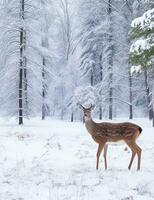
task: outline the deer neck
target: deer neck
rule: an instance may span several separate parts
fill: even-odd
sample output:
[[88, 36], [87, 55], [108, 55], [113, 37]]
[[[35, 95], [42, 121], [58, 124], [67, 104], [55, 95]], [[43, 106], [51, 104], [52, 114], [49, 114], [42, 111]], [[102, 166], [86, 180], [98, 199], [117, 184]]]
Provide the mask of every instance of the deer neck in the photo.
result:
[[94, 135], [95, 131], [95, 122], [93, 121], [91, 117], [87, 117], [89, 118], [85, 118], [85, 125], [88, 131], [91, 135]]

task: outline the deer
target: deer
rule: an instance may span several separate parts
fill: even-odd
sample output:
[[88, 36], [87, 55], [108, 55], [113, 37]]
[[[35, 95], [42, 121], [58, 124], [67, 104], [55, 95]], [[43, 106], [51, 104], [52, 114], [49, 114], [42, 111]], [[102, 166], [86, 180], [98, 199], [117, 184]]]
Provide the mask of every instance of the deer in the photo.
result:
[[94, 105], [92, 105], [88, 108], [86, 108], [80, 104], [79, 105], [82, 110], [83, 110], [84, 116], [85, 126], [87, 130], [93, 139], [98, 145], [98, 148], [96, 156], [97, 157], [96, 166], [96, 170], [98, 170], [99, 166], [99, 159], [101, 154], [104, 148], [104, 156], [105, 170], [107, 170], [107, 157], [106, 159], [108, 145], [111, 144], [117, 144], [120, 142], [122, 142], [128, 146], [131, 150], [132, 154], [130, 162], [128, 166], [129, 171], [130, 170], [134, 159], [136, 154], [137, 154], [138, 158], [137, 166], [137, 170], [140, 170], [141, 160], [141, 154], [142, 150], [136, 143], [136, 141], [140, 135], [142, 131], [141, 127], [133, 123], [127, 122], [117, 123], [105, 122], [97, 123], [92, 119], [91, 112], [94, 108]]

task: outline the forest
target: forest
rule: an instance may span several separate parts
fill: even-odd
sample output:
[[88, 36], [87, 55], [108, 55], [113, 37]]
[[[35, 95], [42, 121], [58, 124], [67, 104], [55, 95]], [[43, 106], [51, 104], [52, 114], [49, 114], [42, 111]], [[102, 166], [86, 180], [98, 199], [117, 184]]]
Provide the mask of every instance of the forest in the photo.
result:
[[0, 0], [0, 141], [0, 200], [141, 200], [154, 200], [154, 169], [153, 165], [154, 161], [154, 0]]
[[[78, 102], [88, 107], [89, 104], [95, 104], [95, 117], [100, 119], [104, 118], [109, 119], [120, 117], [131, 119], [135, 117], [147, 117], [153, 120], [153, 102], [152, 98], [153, 90], [153, 54], [154, 50], [153, 43], [153, 35], [154, 31], [153, 24], [154, 18], [153, 1], [135, 0], [58, 0], [54, 1], [50, 0], [1, 0], [0, 7], [0, 47], [1, 51], [0, 58], [0, 116], [15, 117], [19, 124], [23, 124], [25, 119], [29, 119], [33, 117], [39, 117], [43, 120], [47, 117], [71, 121], [82, 120], [82, 114], [78, 106]], [[141, 21], [138, 20], [144, 15]], [[144, 22], [145, 27], [141, 26]]]

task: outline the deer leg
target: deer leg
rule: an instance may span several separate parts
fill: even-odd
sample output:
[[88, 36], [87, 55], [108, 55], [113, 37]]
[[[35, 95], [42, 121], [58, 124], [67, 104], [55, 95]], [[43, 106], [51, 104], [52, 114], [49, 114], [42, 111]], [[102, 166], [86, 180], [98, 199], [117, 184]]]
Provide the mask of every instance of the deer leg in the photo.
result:
[[105, 166], [105, 170], [107, 170], [107, 157], [106, 159], [108, 145], [104, 145], [104, 158]]
[[136, 152], [134, 148], [131, 143], [126, 142], [128, 143], [127, 144], [130, 148], [132, 152], [132, 155], [128, 168], [130, 170], [135, 156], [136, 154]]
[[141, 159], [141, 155], [142, 149], [134, 142], [133, 146], [134, 148], [135, 150], [136, 148], [136, 152], [138, 156], [138, 159], [137, 170], [140, 170]]
[[99, 163], [99, 158], [103, 149], [104, 145], [105, 144], [100, 143], [98, 147], [97, 154], [97, 159], [96, 168], [98, 171]]
[[136, 154], [136, 152], [135, 151], [131, 149], [132, 153], [132, 155], [128, 168], [130, 170], [135, 156]]
[[140, 170], [141, 156], [141, 151], [142, 151], [140, 147], [134, 142], [133, 143], [131, 142], [132, 143], [127, 143], [130, 148], [131, 148], [132, 152], [132, 157], [128, 168], [130, 169], [133, 161], [136, 154], [138, 155], [138, 161], [137, 170]]

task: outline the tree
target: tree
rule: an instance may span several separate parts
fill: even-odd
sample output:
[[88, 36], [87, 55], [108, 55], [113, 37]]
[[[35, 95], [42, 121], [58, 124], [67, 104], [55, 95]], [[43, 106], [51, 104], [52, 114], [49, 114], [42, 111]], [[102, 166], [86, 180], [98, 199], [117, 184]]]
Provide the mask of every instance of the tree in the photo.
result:
[[112, 27], [113, 26], [112, 21], [112, 0], [108, 0], [108, 14], [109, 26], [109, 30], [110, 34], [108, 39], [109, 47], [109, 52], [110, 50], [108, 65], [109, 63], [109, 119], [112, 119], [113, 115], [113, 47], [114, 49], [113, 44], [113, 34], [112, 36], [113, 32]]
[[147, 72], [146, 72], [148, 69], [152, 69], [154, 64], [154, 42], [153, 38], [154, 30], [153, 24], [154, 20], [154, 9], [151, 9], [146, 12], [140, 17], [133, 20], [132, 25], [132, 30], [130, 35], [132, 40], [133, 40], [133, 44], [131, 45], [129, 58], [131, 63], [133, 64], [138, 68], [145, 71], [145, 76], [146, 90], [148, 96], [149, 110], [149, 117], [151, 118], [153, 114], [152, 113], [152, 103], [150, 103], [150, 94], [148, 81], [147, 76]]
[[[68, 103], [72, 97], [73, 95], [74, 90], [76, 86], [76, 78], [73, 77], [78, 75], [77, 74], [76, 64], [76, 58], [75, 56], [73, 60], [74, 53], [75, 55], [74, 48], [75, 40], [76, 28], [76, 24], [73, 20], [73, 15], [75, 18], [75, 12], [76, 11], [72, 12], [72, 6], [69, 2], [68, 0], [59, 0], [54, 3], [56, 10], [55, 21], [55, 25], [57, 30], [57, 34], [55, 40], [56, 40], [56, 44], [55, 44], [57, 48], [58, 49], [57, 54], [59, 57], [56, 65], [56, 69], [58, 78], [58, 80], [55, 85], [55, 93], [54, 93], [57, 104], [57, 109], [60, 113], [61, 119], [63, 119], [65, 115], [69, 112], [71, 116], [71, 121], [73, 121], [74, 117], [74, 113], [72, 107], [68, 107]], [[57, 69], [58, 66], [58, 71]]]
[[70, 105], [71, 106], [77, 111], [79, 108], [79, 106], [80, 104], [85, 107], [88, 107], [92, 105], [95, 106], [97, 104], [98, 100], [98, 93], [95, 87], [93, 87], [89, 85], [90, 86], [82, 87], [77, 87], [75, 91], [74, 92], [73, 96], [71, 100]]
[[[82, 76], [83, 77], [88, 78], [88, 85], [90, 82], [91, 86], [92, 86], [96, 85], [100, 80], [102, 75], [102, 62], [101, 64], [102, 58], [102, 44], [105, 41], [101, 40], [104, 33], [104, 31], [100, 28], [100, 24], [103, 18], [103, 11], [101, 13], [101, 9], [103, 10], [103, 5], [100, 0], [94, 1], [87, 1], [89, 0], [82, 2], [81, 3], [80, 9], [83, 10], [84, 8], [84, 14], [82, 11], [81, 16], [83, 16], [83, 21], [81, 21], [81, 31], [79, 35], [81, 43], [82, 51], [80, 59], [81, 59], [80, 68]], [[100, 77], [100, 78], [97, 78], [97, 76]]]
[[7, 114], [11, 116], [18, 115], [19, 125], [23, 124], [23, 118], [32, 115], [38, 114], [40, 112], [41, 104], [41, 95], [42, 88], [40, 88], [41, 78], [42, 72], [39, 61], [42, 57], [41, 50], [41, 34], [40, 25], [39, 17], [40, 13], [39, 2], [28, 1], [22, 0], [18, 1], [14, 0], [8, 0], [3, 2], [1, 6], [1, 35], [2, 41], [1, 39], [0, 47], [3, 51], [0, 57], [1, 65], [0, 73], [4, 75], [1, 77], [0, 82], [3, 86], [1, 89], [1, 94], [4, 93], [1, 97], [1, 109]]
[[42, 60], [42, 120], [44, 120], [47, 114], [48, 116], [49, 112], [49, 106], [47, 102], [48, 102], [48, 91], [50, 79], [52, 79], [51, 71], [52, 67], [53, 52], [52, 54], [50, 51], [49, 41], [50, 33], [50, 28], [52, 24], [53, 20], [51, 20], [51, 17], [54, 15], [49, 12], [49, 7], [53, 12], [52, 5], [52, 4], [47, 1], [41, 0], [41, 9], [40, 16], [42, 16], [40, 21], [41, 25], [41, 47], [39, 51], [40, 56], [41, 54]]
[[153, 66], [154, 45], [153, 35], [154, 31], [153, 23], [154, 21], [154, 9], [152, 9], [145, 12], [143, 16], [133, 20], [132, 25], [133, 31], [132, 29], [131, 35], [131, 39], [134, 40], [133, 44], [131, 45], [130, 54], [130, 61], [135, 65], [145, 69]]
[[[25, 19], [25, 0], [21, 0], [17, 2], [15, 1], [5, 1], [1, 6], [1, 16], [7, 15], [3, 20], [1, 28], [3, 28], [2, 32], [2, 36], [1, 47], [4, 51], [1, 55], [1, 60], [2, 64], [1, 73], [3, 72], [3, 75], [8, 78], [7, 83], [5, 83], [4, 88], [4, 95], [2, 98], [2, 105], [5, 107], [6, 100], [10, 100], [12, 101], [8, 102], [14, 106], [13, 113], [10, 114], [14, 114], [18, 109], [18, 113], [19, 125], [23, 124], [23, 117], [25, 113], [26, 115], [26, 110], [24, 110], [24, 106], [26, 94], [26, 59], [25, 51], [26, 47], [26, 30], [24, 25]], [[13, 82], [15, 78], [16, 81], [15, 84], [12, 84], [12, 80]], [[13, 86], [9, 89], [10, 82]], [[16, 102], [11, 103], [14, 101], [14, 97], [16, 98]], [[15, 67], [18, 63], [18, 68], [15, 69]], [[12, 67], [12, 70], [7, 71], [7, 69], [11, 69]], [[10, 75], [14, 75], [11, 79]], [[11, 18], [14, 19], [12, 22]], [[13, 91], [12, 93], [12, 89], [14, 89]], [[8, 106], [9, 108], [10, 110], [10, 106]], [[15, 75], [18, 74], [18, 76]], [[3, 81], [5, 80], [0, 80]]]
[[[83, 5], [87, 8], [87, 13], [85, 16], [85, 21], [83, 24], [83, 28], [80, 35], [82, 44], [82, 48], [81, 61], [80, 69], [83, 77], [89, 77], [89, 81], [91, 85], [97, 87], [100, 92], [99, 114], [99, 118], [102, 119], [102, 98], [104, 99], [102, 91], [104, 86], [104, 80], [103, 75], [107, 80], [108, 86], [109, 87], [105, 89], [110, 92], [107, 95], [106, 93], [109, 104], [109, 118], [112, 118], [113, 91], [112, 84], [113, 52], [112, 27], [111, 21], [112, 21], [111, 17], [112, 13], [111, 1], [104, 5], [103, 1], [100, 0], [95, 2], [91, 1], [86, 1]], [[107, 8], [107, 12], [106, 16], [103, 15], [103, 11], [105, 14]], [[104, 73], [106, 69], [107, 74]]]

